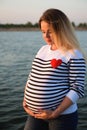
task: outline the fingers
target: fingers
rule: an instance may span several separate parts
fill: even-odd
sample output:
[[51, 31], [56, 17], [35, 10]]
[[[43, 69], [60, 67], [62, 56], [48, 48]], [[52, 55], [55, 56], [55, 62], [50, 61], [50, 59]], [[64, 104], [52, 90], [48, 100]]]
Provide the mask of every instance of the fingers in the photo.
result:
[[41, 119], [51, 119], [51, 118], [53, 111], [46, 110], [42, 110], [40, 109], [38, 113], [35, 114], [34, 112], [30, 110], [26, 104], [25, 99], [23, 102], [23, 107], [26, 112], [30, 115], [36, 118]]
[[24, 108], [27, 113], [32, 116], [34, 116], [34, 114], [26, 105]]
[[34, 113], [30, 110], [26, 104], [25, 100], [23, 100], [23, 107], [24, 109], [29, 115], [34, 116]]
[[52, 111], [45, 110], [41, 110], [38, 114], [35, 114], [35, 118], [44, 119], [50, 119], [51, 115], [52, 115]]

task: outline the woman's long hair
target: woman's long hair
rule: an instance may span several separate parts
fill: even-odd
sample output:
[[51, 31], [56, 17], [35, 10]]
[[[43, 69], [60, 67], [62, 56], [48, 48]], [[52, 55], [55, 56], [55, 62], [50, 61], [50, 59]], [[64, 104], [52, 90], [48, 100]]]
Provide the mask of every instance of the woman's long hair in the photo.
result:
[[54, 37], [55, 43], [57, 47], [57, 48], [62, 47], [62, 48], [64, 51], [76, 49], [80, 49], [78, 40], [77, 39], [74, 33], [74, 30], [72, 25], [66, 15], [61, 11], [57, 9], [50, 9], [46, 10], [40, 18], [39, 23], [40, 29], [41, 27], [41, 21], [45, 21], [49, 24], [50, 24], [54, 32]]

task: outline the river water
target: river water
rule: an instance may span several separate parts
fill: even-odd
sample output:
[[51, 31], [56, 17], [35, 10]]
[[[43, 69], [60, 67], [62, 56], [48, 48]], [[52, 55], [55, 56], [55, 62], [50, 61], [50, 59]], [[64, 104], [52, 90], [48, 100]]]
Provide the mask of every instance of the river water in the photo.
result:
[[[41, 33], [42, 32], [36, 31], [32, 31], [28, 32], [0, 32], [0, 130], [23, 130], [27, 115], [23, 109], [22, 104], [23, 97], [24, 91], [24, 87], [26, 83], [28, 75], [31, 69], [31, 64], [34, 57], [36, 53], [43, 44], [45, 44], [42, 38]], [[78, 109], [79, 115], [79, 119], [78, 130], [87, 130], [87, 73], [86, 75], [85, 92], [85, 96], [83, 99], [79, 100], [78, 104], [79, 110]], [[80, 42], [82, 48], [86, 55], [87, 57], [87, 31], [76, 31], [76, 34]]]

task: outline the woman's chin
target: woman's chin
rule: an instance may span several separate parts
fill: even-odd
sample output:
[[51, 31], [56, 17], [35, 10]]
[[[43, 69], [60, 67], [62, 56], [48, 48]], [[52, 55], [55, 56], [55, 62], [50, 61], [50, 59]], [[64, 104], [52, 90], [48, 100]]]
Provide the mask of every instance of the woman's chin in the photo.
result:
[[46, 43], [49, 45], [51, 45], [51, 43], [49, 42]]

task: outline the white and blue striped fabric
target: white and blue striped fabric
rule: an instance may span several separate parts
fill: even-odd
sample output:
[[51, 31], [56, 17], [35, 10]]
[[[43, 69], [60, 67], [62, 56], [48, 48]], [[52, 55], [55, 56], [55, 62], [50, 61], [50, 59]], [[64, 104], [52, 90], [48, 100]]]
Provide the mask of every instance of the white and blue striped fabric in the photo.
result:
[[[75, 53], [73, 54], [69, 52], [66, 53], [68, 54], [62, 54], [61, 51], [58, 50], [54, 51], [50, 50], [50, 46], [48, 45], [44, 45], [37, 54], [32, 64], [32, 69], [29, 75], [28, 82], [27, 80], [27, 85], [25, 91], [25, 99], [28, 106], [32, 111], [37, 112], [38, 112], [39, 109], [55, 109], [63, 100], [66, 95], [72, 90], [80, 97], [83, 97], [84, 95], [84, 89], [85, 71], [85, 61], [82, 55], [79, 51], [75, 50]], [[55, 68], [52, 67], [51, 62], [51, 61], [53, 58], [62, 60], [62, 63], [58, 66]], [[71, 100], [73, 100], [71, 96]]]

